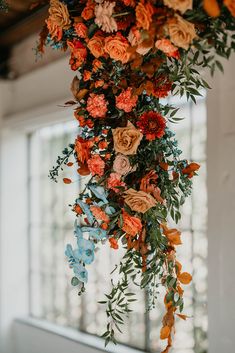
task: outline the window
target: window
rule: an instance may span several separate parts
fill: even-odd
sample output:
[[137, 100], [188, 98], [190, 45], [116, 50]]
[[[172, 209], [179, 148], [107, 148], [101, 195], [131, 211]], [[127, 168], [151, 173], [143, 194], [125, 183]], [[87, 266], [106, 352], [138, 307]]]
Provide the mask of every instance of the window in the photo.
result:
[[[31, 316], [61, 325], [72, 327], [88, 333], [99, 335], [104, 331], [105, 314], [102, 306], [97, 304], [97, 300], [102, 300], [104, 292], [109, 290], [109, 275], [120, 255], [104, 246], [97, 252], [95, 265], [89, 268], [89, 282], [85, 295], [79, 297], [70, 284], [71, 273], [63, 256], [65, 245], [73, 239], [73, 225], [74, 217], [68, 205], [73, 202], [79, 192], [80, 182], [66, 185], [61, 181], [55, 184], [47, 178], [49, 168], [54, 164], [58, 154], [65, 145], [73, 141], [76, 131], [76, 124], [70, 122], [40, 129], [29, 135], [29, 141], [30, 221], [30, 298]], [[206, 161], [206, 110], [205, 97], [202, 97], [196, 105], [180, 100], [181, 106], [181, 115], [186, 117], [180, 124], [173, 126], [181, 147], [184, 152], [184, 158], [201, 163], [200, 175], [194, 179], [194, 187], [192, 196], [187, 201], [183, 209], [183, 217], [179, 226], [183, 232], [183, 246], [179, 247], [179, 254], [184, 267], [193, 273], [194, 280], [193, 285], [186, 289], [185, 298], [185, 312], [193, 317], [186, 322], [178, 320], [177, 324], [178, 328], [174, 344], [176, 353], [205, 353], [207, 349], [207, 310], [206, 306], [207, 276], [206, 258], [207, 254], [207, 240], [206, 236], [207, 220]], [[127, 325], [118, 339], [123, 343], [133, 346], [148, 352], [159, 352], [162, 344], [159, 337], [163, 307], [159, 298], [159, 307], [146, 314], [148, 296], [143, 292], [137, 292], [138, 302], [135, 303], [134, 312], [127, 321]], [[78, 175], [70, 176], [67, 168], [64, 176], [78, 179]]]

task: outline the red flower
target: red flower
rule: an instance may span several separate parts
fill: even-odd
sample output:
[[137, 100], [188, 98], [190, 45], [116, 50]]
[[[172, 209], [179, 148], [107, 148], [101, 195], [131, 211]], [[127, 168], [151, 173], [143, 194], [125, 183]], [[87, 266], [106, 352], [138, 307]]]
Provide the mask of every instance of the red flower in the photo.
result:
[[158, 98], [163, 98], [167, 97], [172, 88], [172, 83], [168, 78], [163, 76], [164, 75], [160, 75], [156, 80], [155, 82], [155, 86], [153, 91], [153, 95]]
[[152, 111], [148, 111], [150, 112], [145, 112], [139, 119], [137, 123], [137, 125], [140, 129], [146, 136], [147, 139], [151, 141], [157, 138], [161, 138], [164, 134], [165, 133], [166, 121], [164, 117], [162, 117], [159, 113]]

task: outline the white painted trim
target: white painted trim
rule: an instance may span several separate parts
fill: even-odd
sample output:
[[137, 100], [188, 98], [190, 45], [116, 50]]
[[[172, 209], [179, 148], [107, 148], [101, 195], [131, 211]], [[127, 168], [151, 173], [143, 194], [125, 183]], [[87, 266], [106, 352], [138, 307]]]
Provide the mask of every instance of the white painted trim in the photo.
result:
[[[55, 335], [64, 339], [71, 342], [71, 341], [84, 346], [92, 348], [100, 352], [117, 353], [144, 353], [143, 351], [136, 349], [120, 344], [116, 346], [112, 344], [105, 348], [104, 345], [104, 341], [102, 338], [89, 334], [81, 332], [71, 328], [62, 327], [45, 321], [40, 320], [27, 317], [28, 318], [20, 318], [15, 320], [15, 325], [17, 325], [19, 333], [22, 326], [28, 326], [35, 329], [39, 331], [44, 331], [50, 334]], [[68, 344], [68, 352], [69, 350], [69, 342]], [[63, 352], [57, 352], [58, 353], [65, 353]]]

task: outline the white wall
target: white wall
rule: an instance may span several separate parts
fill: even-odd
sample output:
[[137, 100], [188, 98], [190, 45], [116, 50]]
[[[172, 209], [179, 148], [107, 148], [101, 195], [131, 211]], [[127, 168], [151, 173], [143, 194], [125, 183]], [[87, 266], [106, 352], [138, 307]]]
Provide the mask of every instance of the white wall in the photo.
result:
[[235, 353], [235, 336], [234, 332], [235, 320], [235, 277], [234, 273], [235, 247], [235, 57], [231, 61], [224, 63], [225, 75], [218, 74], [213, 83], [213, 91], [209, 92], [208, 101], [208, 184], [209, 227], [208, 231], [209, 245], [209, 290], [208, 294], [209, 310], [209, 335], [210, 353]]
[[[0, 180], [0, 308], [0, 353], [56, 353], [58, 347], [62, 347], [64, 352], [86, 352], [84, 347], [69, 345], [67, 341], [56, 340], [54, 335], [45, 336], [42, 331], [17, 323], [12, 331], [12, 321], [15, 316], [20, 316], [27, 313], [27, 231], [26, 227], [27, 211], [23, 196], [26, 186], [26, 161], [24, 152], [26, 148], [24, 134], [27, 127], [40, 124], [45, 124], [51, 119], [55, 121], [68, 114], [68, 110], [59, 108], [56, 103], [62, 103], [70, 97], [69, 87], [73, 74], [68, 68], [66, 60], [62, 60], [8, 83], [0, 82], [0, 169], [3, 176]], [[234, 225], [235, 215], [235, 74], [234, 68], [235, 59], [225, 65], [225, 76], [217, 75], [213, 83], [213, 90], [208, 95], [208, 159], [209, 225], [208, 233], [209, 243], [209, 290], [208, 294], [209, 308], [209, 353], [235, 353], [235, 336], [233, 332], [235, 320], [235, 303], [234, 261], [235, 237]], [[39, 348], [32, 348], [32, 343]], [[15, 349], [11, 346], [13, 341], [15, 345]], [[19, 220], [21, 227], [17, 226]], [[87, 352], [92, 353], [88, 348]]]

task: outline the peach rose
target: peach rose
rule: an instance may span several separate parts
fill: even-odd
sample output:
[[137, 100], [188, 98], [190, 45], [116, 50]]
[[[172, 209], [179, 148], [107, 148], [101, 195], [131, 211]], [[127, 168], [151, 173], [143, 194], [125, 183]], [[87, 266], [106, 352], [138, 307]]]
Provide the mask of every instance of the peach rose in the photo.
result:
[[149, 3], [144, 3], [144, 1], [140, 1], [136, 7], [136, 15], [137, 27], [143, 28], [144, 29], [149, 30], [151, 22], [152, 22], [152, 16], [154, 12], [154, 10], [153, 6]]
[[130, 57], [130, 53], [128, 52], [129, 44], [126, 38], [119, 32], [116, 35], [107, 37], [105, 40], [105, 44], [104, 48], [111, 58], [118, 61], [119, 59], [123, 64], [127, 63]]
[[71, 23], [68, 10], [67, 5], [66, 5], [58, 0], [51, 0], [50, 3], [50, 7], [48, 11], [49, 13], [49, 20], [57, 25], [57, 26], [62, 28], [63, 29], [69, 29]]
[[128, 157], [120, 153], [116, 155], [113, 165], [113, 170], [117, 173], [121, 175], [126, 175], [131, 172], [135, 170], [135, 168], [131, 166], [130, 162]]
[[235, 0], [224, 0], [224, 4], [228, 9], [234, 18], [235, 16]]
[[179, 11], [182, 14], [184, 14], [186, 11], [190, 9], [191, 10], [193, 5], [193, 1], [191, 0], [163, 0], [165, 6], [169, 6], [167, 7], [174, 9], [175, 11]]
[[141, 230], [142, 229], [142, 225], [141, 221], [138, 217], [130, 216], [124, 209], [122, 213], [123, 219], [123, 223], [122, 230], [128, 234], [129, 235], [134, 236], [138, 234]]
[[196, 36], [196, 34], [194, 24], [189, 22], [185, 20], [180, 16], [176, 14], [175, 19], [168, 23], [168, 29], [171, 41], [174, 44], [178, 47], [182, 48], [186, 50], [188, 49], [193, 40]]
[[145, 192], [141, 191], [137, 191], [131, 188], [132, 189], [128, 189], [125, 193], [124, 199], [126, 204], [134, 211], [144, 213], [148, 211], [152, 207], [156, 206], [157, 202], [151, 195]]
[[95, 11], [95, 18], [96, 16], [95, 23], [105, 32], [111, 33], [109, 32], [117, 31], [117, 24], [115, 20], [112, 16], [114, 8], [116, 5], [116, 3], [114, 2], [109, 2], [105, 1], [104, 3], [97, 5], [96, 4]]
[[95, 175], [102, 176], [104, 173], [105, 163], [102, 158], [98, 155], [93, 155], [89, 160], [88, 158], [87, 164], [90, 171], [93, 176]]
[[99, 33], [97, 33], [89, 40], [87, 46], [90, 50], [90, 51], [95, 58], [99, 58], [99, 57], [104, 55], [104, 37]]
[[137, 153], [137, 149], [143, 136], [143, 134], [130, 122], [129, 121], [126, 127], [121, 127], [114, 129], [113, 128], [114, 149], [117, 152], [119, 152], [125, 155], [133, 155]]
[[116, 193], [120, 192], [119, 186], [120, 187], [124, 187], [127, 185], [122, 181], [121, 180], [121, 175], [117, 173], [111, 173], [108, 179], [107, 180], [107, 188], [112, 190]]

